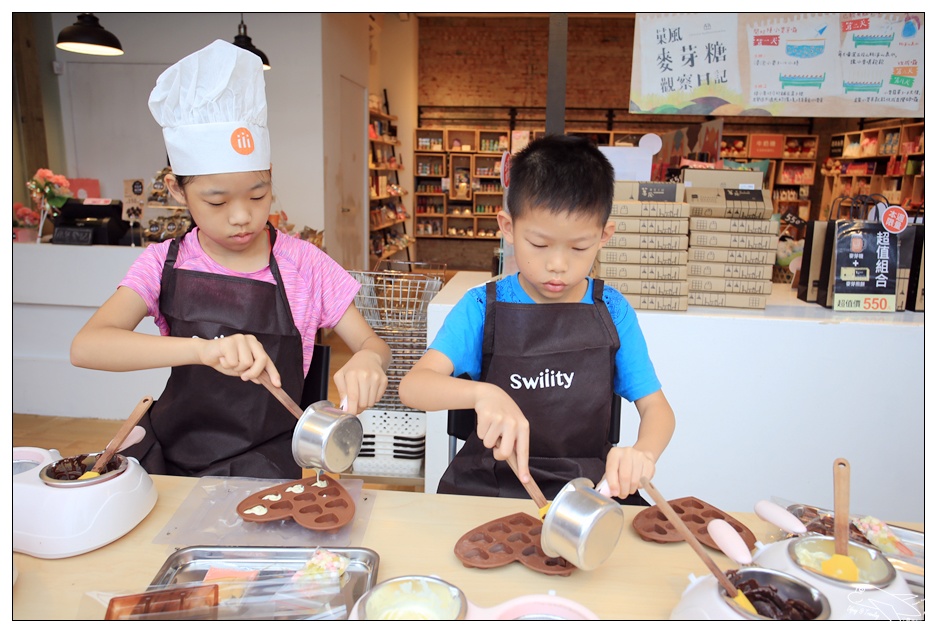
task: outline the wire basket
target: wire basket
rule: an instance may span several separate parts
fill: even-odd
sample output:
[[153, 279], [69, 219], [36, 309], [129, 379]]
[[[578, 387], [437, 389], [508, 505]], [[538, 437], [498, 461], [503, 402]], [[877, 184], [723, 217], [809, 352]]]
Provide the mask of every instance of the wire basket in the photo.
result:
[[425, 338], [425, 331], [428, 305], [442, 287], [442, 279], [420, 274], [393, 271], [381, 272], [353, 271], [349, 272], [361, 283], [361, 288], [353, 302], [370, 326], [380, 333], [380, 330], [404, 330], [421, 329]]
[[378, 262], [373, 271], [384, 272], [401, 272], [413, 274], [420, 274], [438, 279], [444, 284], [447, 267], [447, 263], [427, 262], [416, 262], [384, 259]]

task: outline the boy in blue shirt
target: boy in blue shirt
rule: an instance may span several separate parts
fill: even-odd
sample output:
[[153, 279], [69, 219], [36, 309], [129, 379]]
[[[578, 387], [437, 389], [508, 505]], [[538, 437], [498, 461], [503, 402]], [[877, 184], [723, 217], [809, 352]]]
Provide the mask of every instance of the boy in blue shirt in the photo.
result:
[[[526, 483], [532, 477], [550, 499], [572, 478], [606, 479], [611, 494], [630, 504], [647, 504], [637, 492], [640, 477], [653, 478], [655, 464], [673, 434], [676, 420], [654, 371], [635, 312], [619, 292], [588, 276], [601, 246], [613, 235], [615, 224], [609, 219], [614, 189], [614, 169], [598, 148], [582, 138], [556, 135], [534, 141], [510, 159], [507, 210], [497, 214], [504, 240], [513, 246], [519, 273], [470, 290], [454, 307], [434, 341], [398, 387], [402, 403], [421, 410], [475, 409], [478, 425], [441, 478], [438, 492], [494, 496], [527, 497], [523, 486], [504, 461], [514, 454], [520, 478]], [[635, 445], [614, 448], [608, 440], [613, 390], [635, 405], [641, 420]]]

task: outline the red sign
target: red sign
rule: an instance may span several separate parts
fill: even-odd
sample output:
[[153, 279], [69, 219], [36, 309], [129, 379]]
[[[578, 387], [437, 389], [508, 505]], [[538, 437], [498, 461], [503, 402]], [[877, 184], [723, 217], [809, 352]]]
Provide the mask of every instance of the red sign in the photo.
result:
[[862, 19], [848, 20], [844, 21], [841, 26], [842, 32], [849, 32], [869, 29], [870, 25], [869, 18], [860, 18]]
[[775, 35], [763, 35], [759, 36], [754, 36], [753, 42], [754, 46], [779, 46], [780, 40], [779, 36]]
[[881, 215], [881, 220], [885, 229], [892, 233], [901, 233], [907, 227], [908, 221], [908, 215], [905, 209], [897, 205], [886, 208]]
[[784, 139], [784, 135], [780, 134], [751, 134], [750, 139], [749, 158], [781, 158], [783, 154]]

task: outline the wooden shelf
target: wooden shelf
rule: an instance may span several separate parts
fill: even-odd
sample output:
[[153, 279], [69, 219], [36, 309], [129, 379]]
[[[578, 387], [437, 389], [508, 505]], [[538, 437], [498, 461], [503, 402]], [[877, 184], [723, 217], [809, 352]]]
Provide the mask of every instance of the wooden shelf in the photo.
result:
[[370, 227], [370, 231], [373, 232], [382, 230], [405, 223], [405, 218], [403, 219], [399, 219], [379, 225]]
[[387, 114], [380, 111], [374, 110], [369, 110], [369, 116], [373, 119], [394, 122], [398, 120], [397, 116]]

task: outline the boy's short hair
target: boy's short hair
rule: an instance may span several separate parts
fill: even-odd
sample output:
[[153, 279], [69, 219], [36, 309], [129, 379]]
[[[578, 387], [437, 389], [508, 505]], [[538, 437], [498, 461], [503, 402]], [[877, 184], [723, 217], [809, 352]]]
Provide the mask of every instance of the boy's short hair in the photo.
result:
[[533, 141], [517, 154], [510, 157], [507, 205], [511, 218], [515, 220], [532, 208], [544, 209], [556, 214], [567, 212], [574, 215], [594, 216], [603, 225], [608, 221], [613, 200], [614, 184], [614, 169], [605, 155], [593, 144], [585, 138], [567, 135], [550, 135]]

